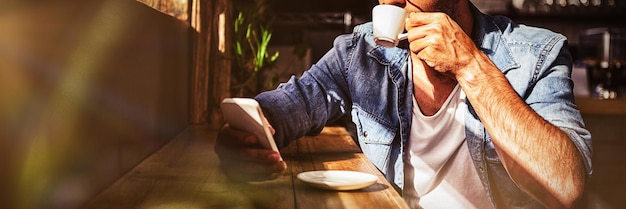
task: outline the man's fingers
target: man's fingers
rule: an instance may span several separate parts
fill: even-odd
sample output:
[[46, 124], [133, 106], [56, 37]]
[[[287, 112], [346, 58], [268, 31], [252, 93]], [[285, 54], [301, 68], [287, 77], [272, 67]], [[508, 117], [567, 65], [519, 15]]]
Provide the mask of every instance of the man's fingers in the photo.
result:
[[426, 25], [439, 21], [447, 19], [448, 16], [444, 13], [440, 12], [413, 12], [408, 15], [405, 25], [413, 27], [419, 26]]
[[259, 144], [258, 138], [252, 134], [247, 132], [238, 130], [233, 128], [230, 128], [227, 123], [220, 131], [218, 135], [218, 139], [217, 143], [220, 144], [218, 143], [240, 146], [244, 146], [248, 147], [253, 146], [258, 146]]
[[275, 130], [269, 122], [269, 120], [265, 117], [263, 117], [263, 119], [268, 126], [272, 135], [274, 135], [276, 131]]
[[260, 144], [257, 137], [249, 133], [230, 128], [227, 124], [219, 132], [214, 149], [220, 159], [222, 169], [227, 176], [237, 180], [252, 181], [273, 179], [278, 177], [285, 172], [287, 165], [282, 159], [279, 152], [264, 148]]

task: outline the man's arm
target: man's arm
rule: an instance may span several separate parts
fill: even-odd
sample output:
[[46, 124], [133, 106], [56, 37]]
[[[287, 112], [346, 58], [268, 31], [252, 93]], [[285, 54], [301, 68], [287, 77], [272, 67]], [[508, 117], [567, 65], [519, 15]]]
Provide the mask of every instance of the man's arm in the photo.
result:
[[585, 171], [580, 153], [565, 133], [555, 126], [546, 121], [527, 105], [521, 99], [512, 88], [502, 73], [482, 54], [478, 54], [476, 62], [459, 73], [456, 77], [492, 139], [499, 157], [512, 179], [521, 188], [543, 204], [550, 208], [570, 208], [582, 194], [585, 180]]
[[408, 21], [410, 48], [412, 52], [431, 67], [440, 72], [454, 77], [462, 88], [492, 139], [499, 157], [514, 182], [523, 190], [549, 208], [558, 208], [571, 207], [582, 194], [585, 180], [585, 171], [581, 154], [565, 132], [547, 121], [527, 105], [514, 90], [502, 72], [493, 64], [489, 58], [476, 47], [473, 42], [455, 21], [451, 20], [447, 15], [440, 13], [412, 13]]

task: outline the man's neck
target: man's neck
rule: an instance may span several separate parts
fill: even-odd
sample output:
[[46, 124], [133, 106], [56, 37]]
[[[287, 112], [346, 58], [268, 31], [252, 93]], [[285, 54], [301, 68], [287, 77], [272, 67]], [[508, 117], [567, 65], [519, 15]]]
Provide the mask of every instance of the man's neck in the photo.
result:
[[455, 79], [450, 76], [445, 75], [433, 69], [417, 58], [412, 58], [412, 64], [414, 92], [413, 93], [422, 113], [427, 116], [434, 115], [443, 105], [450, 94], [453, 90], [457, 83]]
[[[413, 71], [414, 95], [421, 111], [425, 115], [434, 115], [443, 105], [457, 84], [456, 80], [450, 76], [442, 74], [427, 65], [413, 54], [411, 55]], [[471, 10], [469, 1], [465, 0], [460, 0], [453, 18], [468, 36], [471, 36], [474, 22], [473, 15]]]

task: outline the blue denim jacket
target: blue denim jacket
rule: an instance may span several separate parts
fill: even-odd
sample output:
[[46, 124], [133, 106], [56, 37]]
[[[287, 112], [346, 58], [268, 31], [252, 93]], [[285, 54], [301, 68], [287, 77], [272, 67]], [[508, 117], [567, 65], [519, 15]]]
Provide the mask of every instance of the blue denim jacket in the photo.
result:
[[[331, 50], [299, 78], [294, 77], [274, 90], [259, 94], [256, 98], [276, 131], [275, 138], [278, 146], [285, 146], [302, 135], [317, 135], [327, 123], [349, 114], [356, 126], [359, 144], [363, 152], [393, 185], [401, 189], [403, 185], [403, 160], [405, 145], [409, 137], [411, 118], [413, 89], [411, 72], [407, 69], [408, 50], [399, 48], [387, 48], [376, 46], [373, 40], [371, 23], [356, 26], [353, 33], [337, 37]], [[473, 7], [475, 21], [473, 35], [475, 43], [505, 75], [517, 93], [534, 111], [566, 133], [582, 154], [588, 175], [592, 173], [591, 158], [591, 135], [585, 128], [579, 111], [573, 102], [573, 83], [571, 79], [571, 57], [567, 49], [566, 37], [546, 30], [515, 24], [505, 17], [492, 17], [481, 13]], [[542, 208], [538, 203], [522, 191], [513, 183], [496, 154], [493, 143], [469, 102], [465, 122], [467, 144], [476, 169], [488, 195], [497, 208]]]

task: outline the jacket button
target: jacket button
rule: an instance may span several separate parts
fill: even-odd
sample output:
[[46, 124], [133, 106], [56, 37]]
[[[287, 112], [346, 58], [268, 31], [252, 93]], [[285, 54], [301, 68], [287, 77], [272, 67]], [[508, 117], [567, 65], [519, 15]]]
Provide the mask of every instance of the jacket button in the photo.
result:
[[482, 173], [483, 171], [484, 170], [482, 166], [480, 166], [479, 169]]
[[364, 131], [363, 134], [364, 137], [367, 137], [368, 136], [368, 132], [366, 131]]

